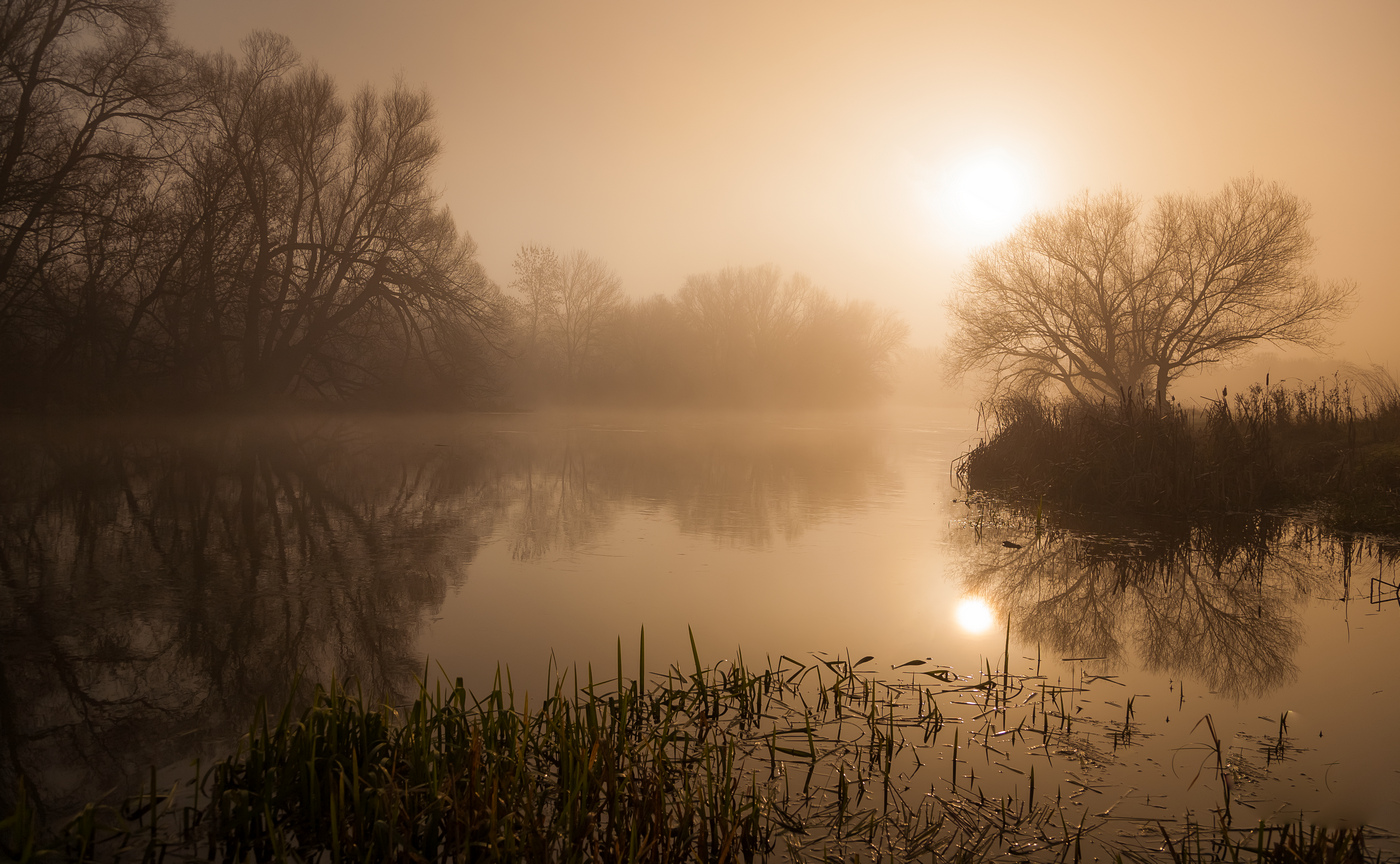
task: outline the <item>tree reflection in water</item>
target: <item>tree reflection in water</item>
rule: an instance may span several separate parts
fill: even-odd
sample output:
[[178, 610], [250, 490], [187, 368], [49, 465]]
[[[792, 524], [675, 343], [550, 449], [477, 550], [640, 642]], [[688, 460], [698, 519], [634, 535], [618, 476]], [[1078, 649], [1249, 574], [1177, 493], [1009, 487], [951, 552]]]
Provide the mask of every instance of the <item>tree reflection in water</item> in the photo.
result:
[[346, 423], [264, 423], [203, 427], [168, 436], [140, 426], [100, 435], [19, 435], [6, 442], [2, 467], [8, 486], [0, 516], [0, 720], [6, 752], [0, 774], [0, 795], [10, 796], [18, 774], [51, 806], [61, 808], [122, 785], [155, 763], [189, 757], [192, 741], [233, 737], [243, 730], [259, 698], [280, 705], [300, 672], [313, 681], [354, 674], [370, 698], [406, 690], [420, 661], [413, 652], [419, 621], [438, 606], [493, 524], [496, 479], [473, 454], [441, 448], [386, 448], [365, 442]]
[[750, 424], [628, 430], [582, 427], [531, 438], [529, 447], [509, 461], [511, 512], [507, 528], [516, 560], [536, 560], [555, 550], [572, 550], [591, 543], [610, 528], [623, 510], [667, 511], [682, 531], [745, 548], [769, 548], [778, 536], [790, 541], [834, 514], [861, 507], [877, 484], [896, 485], [896, 475], [874, 447], [869, 430], [812, 430]]
[[[1274, 515], [1227, 516], [1191, 525], [1154, 526], [1153, 530], [1105, 532], [1104, 521], [1070, 517], [1038, 532], [1032, 519], [1012, 515], [988, 502], [970, 518], [966, 535], [972, 544], [963, 575], [966, 591], [982, 595], [1011, 618], [1014, 633], [1025, 642], [1041, 644], [1063, 656], [1100, 657], [1116, 663], [1135, 653], [1146, 670], [1196, 678], [1218, 693], [1236, 699], [1264, 695], [1296, 677], [1294, 657], [1302, 636], [1301, 607], [1309, 597], [1345, 594], [1352, 562], [1362, 555], [1387, 555], [1385, 550], [1371, 543], [1329, 534], [1302, 520]], [[986, 541], [990, 535], [1016, 537], [1022, 548], [1014, 549]]]
[[872, 499], [872, 491], [898, 482], [867, 431], [803, 430], [774, 425], [676, 424], [639, 432], [513, 417], [415, 420], [315, 419], [113, 425], [99, 431], [10, 426], [0, 431], [0, 471], [7, 481], [0, 509], [0, 805], [6, 805], [20, 776], [56, 815], [198, 751], [202, 741], [222, 746], [244, 731], [260, 698], [281, 705], [300, 672], [307, 682], [354, 676], [369, 698], [392, 698], [410, 688], [422, 669], [416, 639], [486, 541], [500, 539], [518, 559], [535, 560], [597, 543], [623, 512], [668, 511], [682, 530], [746, 548], [763, 548]]

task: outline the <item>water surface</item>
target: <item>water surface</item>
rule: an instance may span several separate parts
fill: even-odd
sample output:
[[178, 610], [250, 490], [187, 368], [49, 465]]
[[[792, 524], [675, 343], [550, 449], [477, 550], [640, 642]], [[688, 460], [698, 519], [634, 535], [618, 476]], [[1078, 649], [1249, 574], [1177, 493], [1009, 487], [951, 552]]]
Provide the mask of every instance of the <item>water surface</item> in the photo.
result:
[[[0, 700], [6, 789], [18, 771], [33, 781], [55, 812], [128, 784], [153, 762], [170, 767], [218, 752], [243, 729], [260, 697], [279, 705], [297, 678], [355, 677], [369, 694], [395, 700], [413, 691], [416, 676], [446, 673], [484, 691], [502, 668], [520, 691], [540, 688], [550, 667], [606, 676], [635, 666], [643, 628], [649, 669], [688, 662], [691, 631], [708, 662], [743, 656], [748, 665], [850, 653], [900, 679], [941, 666], [968, 683], [1005, 665], [1027, 681], [1026, 696], [1056, 686], [1064, 733], [1048, 743], [967, 751], [962, 768], [909, 781], [910, 793], [1025, 795], [1027, 765], [1037, 759], [1038, 795], [1058, 796], [1131, 836], [1152, 820], [1221, 809], [1226, 790], [1210, 749], [1218, 735], [1237, 819], [1296, 817], [1400, 826], [1400, 701], [1389, 668], [1400, 651], [1394, 545], [1366, 537], [1336, 537], [1300, 519], [1239, 515], [1194, 526], [1017, 511], [955, 490], [949, 466], [976, 438], [971, 414], [902, 411], [875, 415], [463, 415], [21, 424], [5, 428], [0, 533]], [[944, 695], [939, 708], [969, 731], [1025, 722], [1009, 713], [988, 719], [973, 701]], [[981, 603], [982, 631], [968, 630], [967, 602]]]

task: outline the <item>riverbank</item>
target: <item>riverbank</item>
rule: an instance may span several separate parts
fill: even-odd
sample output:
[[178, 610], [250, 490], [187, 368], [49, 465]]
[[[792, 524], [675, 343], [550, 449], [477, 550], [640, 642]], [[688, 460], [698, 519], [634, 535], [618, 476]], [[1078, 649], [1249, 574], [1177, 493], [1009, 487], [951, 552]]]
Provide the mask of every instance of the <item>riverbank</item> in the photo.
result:
[[1030, 503], [1045, 502], [1080, 510], [1180, 515], [1265, 510], [1307, 511], [1337, 530], [1400, 534], [1400, 385], [1381, 369], [1361, 374], [1357, 383], [1337, 378], [1290, 387], [1255, 385], [1234, 397], [1224, 393], [1202, 410], [1187, 410], [1172, 403], [1162, 409], [1132, 401], [1091, 405], [1007, 395], [983, 407], [984, 421], [991, 433], [957, 463], [957, 478], [968, 490], [1005, 492]]
[[[415, 702], [401, 709], [373, 705], [337, 684], [316, 688], [306, 709], [261, 715], [236, 752], [184, 784], [158, 785], [119, 805], [92, 804], [56, 830], [45, 829], [23, 791], [0, 826], [0, 853], [21, 861], [187, 860], [564, 861], [916, 860], [982, 862], [1012, 854], [1019, 860], [1076, 861], [1102, 853], [1130, 860], [1368, 861], [1365, 829], [1323, 829], [1296, 822], [1268, 824], [1232, 802], [1229, 771], [1238, 769], [1216, 738], [1197, 778], [1218, 797], [1209, 812], [1163, 815], [1126, 837], [1123, 813], [1085, 811], [1075, 799], [1092, 788], [1082, 782], [1066, 786], [1049, 764], [1017, 770], [1005, 794], [986, 794], [977, 780], [1016, 747], [1058, 752], [1075, 743], [1073, 726], [1092, 721], [1070, 707], [1091, 681], [1071, 689], [1010, 671], [1007, 653], [970, 677], [916, 659], [879, 674], [872, 657], [799, 660], [784, 656], [758, 670], [738, 660], [704, 668], [693, 649], [693, 671], [646, 672], [644, 642], [636, 678], [619, 669], [608, 681], [564, 672], [544, 700], [517, 699], [507, 675], [480, 699], [457, 685], [422, 686]], [[1125, 747], [1141, 734], [1130, 699], [1115, 732]], [[978, 723], [944, 713], [955, 705], [973, 706]]]

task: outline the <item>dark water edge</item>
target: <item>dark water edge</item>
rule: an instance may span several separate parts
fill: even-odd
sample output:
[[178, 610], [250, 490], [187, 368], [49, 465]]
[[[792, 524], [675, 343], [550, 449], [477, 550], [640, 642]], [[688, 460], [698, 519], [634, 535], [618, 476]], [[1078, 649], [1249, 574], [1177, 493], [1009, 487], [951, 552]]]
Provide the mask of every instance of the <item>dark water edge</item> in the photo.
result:
[[[1250, 514], [1206, 524], [1089, 520], [982, 499], [953, 503], [948, 465], [962, 439], [937, 422], [861, 422], [833, 416], [776, 419], [619, 416], [550, 420], [498, 415], [424, 418], [313, 417], [113, 423], [105, 427], [9, 426], [4, 433], [0, 650], [6, 755], [1, 796], [26, 776], [58, 819], [97, 795], [135, 790], [155, 764], [173, 776], [200, 753], [206, 765], [244, 732], [260, 701], [281, 706], [295, 683], [356, 678], [368, 701], [406, 704], [437, 663], [486, 687], [497, 661], [513, 662], [517, 681], [534, 680], [540, 650], [609, 668], [618, 636], [632, 665], [636, 622], [646, 624], [653, 669], [686, 659], [686, 624], [694, 623], [707, 664], [725, 656], [810, 658], [814, 648], [874, 655], [883, 670], [917, 658], [945, 666], [969, 683], [1009, 645], [1011, 674], [1096, 681], [1076, 704], [1072, 768], [1083, 781], [1109, 791], [1157, 761], [1157, 786], [1186, 785], [1171, 754], [1202, 742], [1187, 731], [1210, 713], [1229, 749], [1234, 723], [1237, 773], [1261, 813], [1287, 814], [1288, 795], [1327, 824], [1364, 812], [1317, 803], [1368, 789], [1383, 803], [1400, 760], [1384, 733], [1396, 710], [1384, 680], [1396, 602], [1367, 598], [1374, 581], [1394, 584], [1395, 546], [1383, 538], [1335, 532], [1293, 517]], [[957, 596], [976, 596], [994, 607], [998, 624], [988, 636], [956, 638], [940, 623]], [[1021, 774], [985, 765], [976, 772], [985, 794], [1007, 794]], [[610, 574], [650, 554], [658, 563], [637, 582], [610, 581]], [[1136, 697], [1132, 746], [1113, 745], [1129, 696]], [[1292, 793], [1284, 768], [1318, 775], [1305, 792]], [[1181, 809], [1211, 806], [1200, 785], [1180, 794]], [[492, 623], [536, 648], [517, 654]], [[650, 603], [680, 610], [661, 627]], [[979, 711], [942, 707], [969, 726]], [[884, 572], [907, 565], [911, 575], [890, 581]], [[751, 572], [732, 584], [718, 571]], [[594, 634], [574, 644], [568, 627]], [[733, 623], [753, 613], [762, 627]], [[1181, 695], [1172, 713], [1155, 708]]]
[[1400, 536], [1400, 391], [1387, 376], [1388, 386], [1378, 394], [1353, 397], [1349, 384], [1333, 382], [1288, 388], [1255, 386], [1231, 400], [1223, 396], [1197, 411], [1174, 404], [1155, 406], [1134, 401], [1088, 404], [1009, 394], [984, 405], [980, 412], [989, 418], [990, 432], [958, 462], [959, 479], [969, 489], [1052, 502], [1056, 507], [1115, 516], [1124, 513], [1199, 521], [1207, 514], [1262, 513], [1293, 510], [1342, 531]]

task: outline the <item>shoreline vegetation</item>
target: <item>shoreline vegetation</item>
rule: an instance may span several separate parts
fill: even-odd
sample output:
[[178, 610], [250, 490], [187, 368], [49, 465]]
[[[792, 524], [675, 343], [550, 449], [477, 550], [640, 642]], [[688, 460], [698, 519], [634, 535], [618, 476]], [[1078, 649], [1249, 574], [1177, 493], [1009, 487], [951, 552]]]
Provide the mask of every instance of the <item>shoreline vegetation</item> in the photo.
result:
[[282, 35], [256, 29], [235, 53], [198, 51], [174, 38], [164, 0], [38, 1], [4, 5], [0, 73], [0, 403], [0, 413], [260, 409], [320, 403], [387, 409], [518, 408], [592, 402], [620, 405], [837, 406], [870, 404], [886, 392], [909, 327], [897, 313], [764, 262], [697, 270], [676, 284], [627, 284], [598, 253], [523, 243], [508, 274], [487, 274], [474, 240], [443, 205], [434, 177], [444, 149], [431, 94], [400, 81], [350, 93]]
[[[1216, 768], [1203, 768], [1201, 780], [1220, 794], [1210, 813], [1163, 819], [1131, 840], [1111, 831], [1112, 819], [1072, 809], [1063, 799], [1056, 779], [1018, 771], [1009, 794], [986, 796], [976, 778], [981, 756], [1024, 738], [1048, 747], [1088, 722], [1127, 741], [1137, 732], [1130, 708], [1120, 721], [1093, 721], [1072, 709], [1077, 689], [1009, 671], [1010, 649], [969, 676], [918, 659], [885, 669], [868, 658], [814, 654], [808, 663], [784, 656], [760, 669], [739, 658], [704, 667], [691, 639], [694, 668], [647, 673], [643, 636], [636, 678], [625, 675], [620, 642], [616, 677], [595, 681], [592, 672], [551, 672], [547, 699], [516, 693], [508, 672], [480, 699], [456, 685], [423, 685], [411, 707], [376, 706], [346, 686], [317, 686], [301, 711], [290, 704], [274, 716], [264, 706], [235, 753], [180, 784], [152, 777], [141, 793], [119, 804], [92, 803], [53, 831], [22, 785], [0, 826], [0, 855], [20, 861], [593, 861], [918, 860], [981, 862], [1008, 855], [1031, 861], [1078, 861], [1106, 854], [1119, 861], [1380, 861], [1366, 849], [1367, 829], [1232, 823], [1228, 779], [1208, 716]], [[969, 720], [946, 716], [939, 705], [973, 705]]]
[[1090, 404], [1009, 393], [989, 400], [980, 409], [990, 434], [956, 464], [956, 479], [966, 490], [1007, 494], [1037, 509], [1047, 503], [1085, 512], [1109, 510], [1151, 515], [1191, 516], [1242, 511], [1291, 511], [1308, 513], [1335, 530], [1400, 535], [1400, 383], [1381, 366], [1340, 372], [1331, 378], [1282, 386], [1265, 381], [1233, 395], [1224, 390], [1203, 409], [1189, 409], [1172, 402], [1159, 409], [1149, 399], [1129, 398]]

